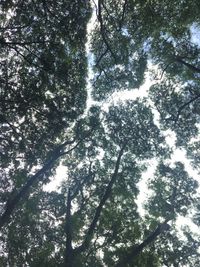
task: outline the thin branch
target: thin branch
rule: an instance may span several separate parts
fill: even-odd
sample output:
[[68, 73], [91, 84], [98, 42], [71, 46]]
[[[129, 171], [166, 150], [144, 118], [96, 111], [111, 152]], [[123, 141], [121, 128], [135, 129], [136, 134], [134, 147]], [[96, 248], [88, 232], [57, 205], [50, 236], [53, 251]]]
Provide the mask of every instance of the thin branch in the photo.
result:
[[7, 31], [5, 30], [10, 30], [21, 29], [29, 27], [33, 21], [30, 23], [25, 25], [19, 26], [18, 25], [14, 26], [11, 25], [11, 26], [0, 27], [0, 30]]
[[129, 1], [125, 0], [123, 5], [122, 12], [122, 16], [120, 22], [119, 28], [121, 31], [124, 22], [125, 14], [127, 3]]
[[118, 60], [115, 54], [112, 49], [112, 48], [109, 43], [108, 44], [107, 37], [105, 31], [105, 27], [103, 23], [102, 12], [102, 1], [104, 0], [99, 0], [98, 3], [98, 20], [100, 24], [100, 30], [102, 38], [108, 49], [111, 55], [114, 59], [116, 64], [117, 64]]
[[106, 6], [104, 2], [104, 0], [101, 1], [101, 2], [104, 9], [107, 14], [107, 16], [110, 16], [110, 13]]
[[184, 109], [193, 102], [197, 100], [199, 97], [200, 99], [200, 94], [198, 94], [198, 95], [187, 102], [180, 107], [179, 107], [175, 120], [175, 125], [178, 121], [179, 117], [181, 114], [181, 113], [183, 110]]
[[56, 14], [56, 12], [53, 13], [48, 6], [47, 1], [45, 0], [41, 1], [43, 2], [43, 6], [44, 4], [47, 11], [48, 11], [50, 15], [54, 17], [59, 21], [60, 21], [60, 17]]
[[86, 265], [88, 262], [89, 256], [94, 252], [96, 252], [100, 249], [105, 247], [105, 244], [104, 243], [100, 245], [100, 244], [97, 243], [99, 238], [98, 234], [97, 234], [96, 238], [93, 243], [93, 245], [90, 249], [85, 258], [84, 264]]
[[98, 8], [95, 0], [92, 0], [93, 3], [95, 8], [96, 14], [97, 17], [98, 15]]
[[40, 41], [27, 41], [23, 42], [13, 41], [14, 42], [10, 41], [5, 41], [4, 39], [0, 39], [0, 44], [5, 45], [9, 45], [7, 46], [13, 45], [17, 45], [22, 46], [36, 44], [41, 44], [50, 43], [50, 41], [44, 41], [46, 40]]
[[[94, 129], [93, 127], [86, 135], [85, 133], [85, 136], [78, 141], [76, 145], [69, 150], [68, 151], [60, 152], [60, 156], [62, 156], [68, 154], [73, 150], [78, 147], [78, 146], [85, 138], [89, 137], [92, 132]], [[69, 141], [66, 141], [66, 142], [60, 145], [59, 148], [60, 149], [64, 148], [68, 143]], [[71, 141], [70, 142], [73, 142], [71, 144], [75, 142], [75, 139]]]
[[162, 71], [162, 72], [159, 79], [157, 80], [162, 80], [163, 76], [165, 72], [168, 68], [170, 65], [174, 63], [174, 61], [172, 61], [170, 62], [166, 65]]
[[10, 45], [10, 48], [14, 50], [17, 54], [23, 58], [29, 65], [34, 66], [45, 72], [45, 68], [44, 70], [43, 66], [38, 66], [40, 65], [36, 64], [32, 61], [31, 61], [17, 49], [17, 48]]
[[106, 55], [109, 50], [108, 49], [107, 47], [106, 49], [100, 56], [97, 60], [97, 61], [95, 65], [96, 66], [98, 66], [103, 57]]

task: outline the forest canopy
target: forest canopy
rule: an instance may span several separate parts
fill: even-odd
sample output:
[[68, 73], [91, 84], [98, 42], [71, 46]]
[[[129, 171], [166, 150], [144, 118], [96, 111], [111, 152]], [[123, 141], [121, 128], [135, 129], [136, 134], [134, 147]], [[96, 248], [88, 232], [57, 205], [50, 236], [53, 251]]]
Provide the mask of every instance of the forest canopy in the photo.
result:
[[[193, 229], [199, 229], [200, 223], [199, 182], [193, 174], [199, 174], [200, 152], [200, 15], [200, 2], [196, 0], [170, 1], [158, 0], [47, 0], [3, 0], [0, 4], [0, 205], [0, 266], [61, 267], [180, 267], [200, 267], [200, 235]], [[57, 179], [56, 170], [61, 164], [66, 170], [65, 177], [57, 188], [46, 190], [44, 186]], [[178, 223], [182, 217], [191, 223], [180, 226]], [[177, 149], [185, 157], [173, 159]], [[123, 101], [123, 95], [128, 93], [130, 98]], [[153, 175], [147, 171], [154, 165]], [[139, 201], [141, 194], [146, 196]], [[190, 168], [184, 162], [189, 162]]]

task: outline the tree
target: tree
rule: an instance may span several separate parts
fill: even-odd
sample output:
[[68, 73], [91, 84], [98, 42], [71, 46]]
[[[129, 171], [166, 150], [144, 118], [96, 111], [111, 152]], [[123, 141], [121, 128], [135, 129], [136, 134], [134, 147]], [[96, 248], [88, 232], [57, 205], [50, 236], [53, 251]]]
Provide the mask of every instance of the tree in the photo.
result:
[[[194, 222], [199, 226], [198, 184], [185, 169], [184, 164], [178, 161], [172, 164], [170, 160], [174, 149], [169, 147], [165, 139], [165, 130], [172, 130], [176, 135], [176, 147], [184, 149], [194, 164], [199, 162], [198, 150], [199, 116], [198, 104], [199, 98], [199, 45], [192, 42], [190, 27], [195, 23], [199, 26], [199, 1], [147, 1], [127, 0], [121, 1], [99, 0], [96, 4], [89, 1], [16, 1], [2, 1], [0, 13], [1, 19], [0, 51], [1, 55], [1, 111], [0, 115], [1, 129], [1, 189], [0, 193], [1, 213], [0, 221], [2, 253], [0, 259], [1, 266], [114, 266], [118, 267], [127, 266], [199, 266], [199, 237], [185, 227], [182, 232], [184, 239], [180, 238], [177, 231], [176, 220], [179, 216], [189, 216], [191, 211], [195, 213]], [[145, 73], [150, 70], [155, 84], [150, 88], [148, 98], [140, 98], [133, 101], [121, 101], [104, 106], [107, 98], [117, 91], [128, 89], [139, 88], [145, 80]], [[151, 192], [144, 206], [145, 216], [139, 213], [137, 199], [141, 189], [138, 184], [151, 159], [157, 162], [157, 168], [153, 176], [147, 181]], [[43, 186], [55, 173], [56, 168], [61, 161], [67, 168], [67, 177], [60, 187], [59, 191], [45, 192]], [[87, 103], [87, 79], [88, 67], [86, 48], [87, 39], [90, 43], [90, 52], [93, 56], [93, 78], [91, 82], [93, 98], [97, 101], [86, 113]], [[96, 14], [96, 23], [88, 34], [87, 27], [92, 12]], [[155, 107], [159, 115], [159, 123], [155, 118]], [[152, 64], [156, 67], [154, 71], [149, 69]]]
[[[61, 1], [56, 4], [52, 1], [32, 1], [25, 3], [20, 1], [6, 2], [1, 4], [1, 69], [2, 73], [1, 106], [1, 150], [2, 182], [4, 186], [2, 194], [2, 202], [12, 207], [21, 198], [20, 194], [24, 195], [33, 183], [49, 170], [64, 151], [65, 146], [78, 142], [72, 126], [79, 116], [83, 113], [86, 103], [86, 58], [84, 46], [86, 39], [86, 27], [90, 14], [90, 9], [87, 3], [78, 4], [70, 1]], [[77, 24], [77, 19], [83, 19], [81, 26]], [[4, 224], [4, 217], [2, 217], [0, 225]], [[40, 170], [32, 175], [40, 165]], [[12, 14], [7, 17], [8, 13]]]

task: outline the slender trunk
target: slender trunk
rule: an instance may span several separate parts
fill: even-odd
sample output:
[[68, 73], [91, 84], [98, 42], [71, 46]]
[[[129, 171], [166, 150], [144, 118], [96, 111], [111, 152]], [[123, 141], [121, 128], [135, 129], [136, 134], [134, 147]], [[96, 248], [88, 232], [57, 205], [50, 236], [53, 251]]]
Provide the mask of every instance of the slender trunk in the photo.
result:
[[65, 258], [64, 267], [73, 267], [74, 256], [73, 252], [72, 243], [72, 237], [71, 220], [71, 199], [70, 188], [68, 191], [67, 203], [66, 220], [65, 230], [66, 236], [66, 243], [65, 254]]
[[26, 183], [16, 195], [13, 199], [9, 200], [8, 201], [6, 205], [4, 213], [1, 215], [0, 220], [0, 229], [7, 223], [11, 215], [21, 199], [27, 194], [29, 190], [36, 180], [37, 180], [46, 173], [46, 171], [50, 170], [53, 165], [58, 158], [58, 156], [57, 156], [51, 160], [44, 165], [36, 174], [30, 177]]
[[73, 249], [66, 248], [65, 257], [64, 263], [64, 267], [75, 267], [74, 264], [74, 258]]
[[[52, 153], [51, 159], [45, 163], [43, 167], [33, 175], [28, 178], [26, 182], [15, 196], [7, 202], [5, 209], [3, 213], [0, 217], [0, 230], [9, 220], [11, 215], [20, 201], [21, 200], [28, 194], [30, 189], [34, 183], [40, 180], [46, 172], [50, 170], [58, 159], [72, 150], [72, 149], [66, 152], [62, 152], [62, 150], [67, 144], [71, 144], [75, 141], [67, 141], [56, 148]], [[78, 145], [74, 146], [75, 147]]]
[[74, 249], [74, 251], [76, 255], [83, 252], [84, 251], [88, 248], [90, 241], [95, 230], [96, 226], [98, 222], [103, 208], [106, 202], [110, 196], [112, 191], [112, 188], [117, 179], [119, 169], [120, 165], [121, 159], [123, 155], [124, 150], [127, 144], [127, 141], [126, 141], [120, 151], [118, 155], [118, 157], [116, 161], [115, 168], [114, 172], [109, 183], [108, 184], [103, 196], [97, 208], [96, 209], [94, 217], [88, 229], [87, 233], [83, 242], [80, 246]]

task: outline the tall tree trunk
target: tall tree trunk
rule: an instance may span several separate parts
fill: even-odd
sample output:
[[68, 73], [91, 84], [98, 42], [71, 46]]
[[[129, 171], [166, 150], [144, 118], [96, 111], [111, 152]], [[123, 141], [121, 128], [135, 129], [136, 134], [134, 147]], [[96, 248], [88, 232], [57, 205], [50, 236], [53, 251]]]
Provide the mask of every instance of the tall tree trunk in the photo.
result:
[[64, 146], [72, 144], [76, 141], [72, 140], [74, 141], [67, 141], [55, 148], [53, 152], [52, 151], [51, 159], [46, 162], [43, 167], [39, 170], [33, 175], [28, 178], [26, 182], [21, 188], [14, 196], [14, 197], [8, 200], [3, 213], [0, 217], [0, 229], [8, 222], [16, 207], [20, 201], [28, 195], [30, 190], [34, 183], [39, 182], [37, 181], [41, 180], [45, 173], [51, 169], [54, 165], [57, 160], [62, 156], [69, 153], [71, 151], [78, 145], [80, 141], [71, 149], [65, 152], [61, 151], [66, 147]]
[[111, 194], [112, 190], [112, 188], [117, 179], [120, 165], [121, 159], [123, 155], [124, 150], [127, 145], [128, 142], [126, 140], [124, 144], [119, 152], [118, 157], [116, 161], [114, 173], [112, 174], [111, 179], [107, 186], [103, 196], [99, 203], [99, 204], [96, 209], [93, 219], [88, 229], [87, 233], [83, 242], [80, 246], [74, 249], [74, 251], [76, 255], [85, 251], [88, 247], [91, 239], [95, 230], [96, 226], [98, 222], [103, 208], [106, 202], [109, 198]]
[[73, 266], [74, 259], [74, 255], [72, 245], [72, 237], [71, 220], [71, 199], [70, 188], [68, 191], [67, 203], [66, 220], [65, 230], [66, 236], [66, 241], [65, 256], [64, 267], [73, 267], [74, 265]]

